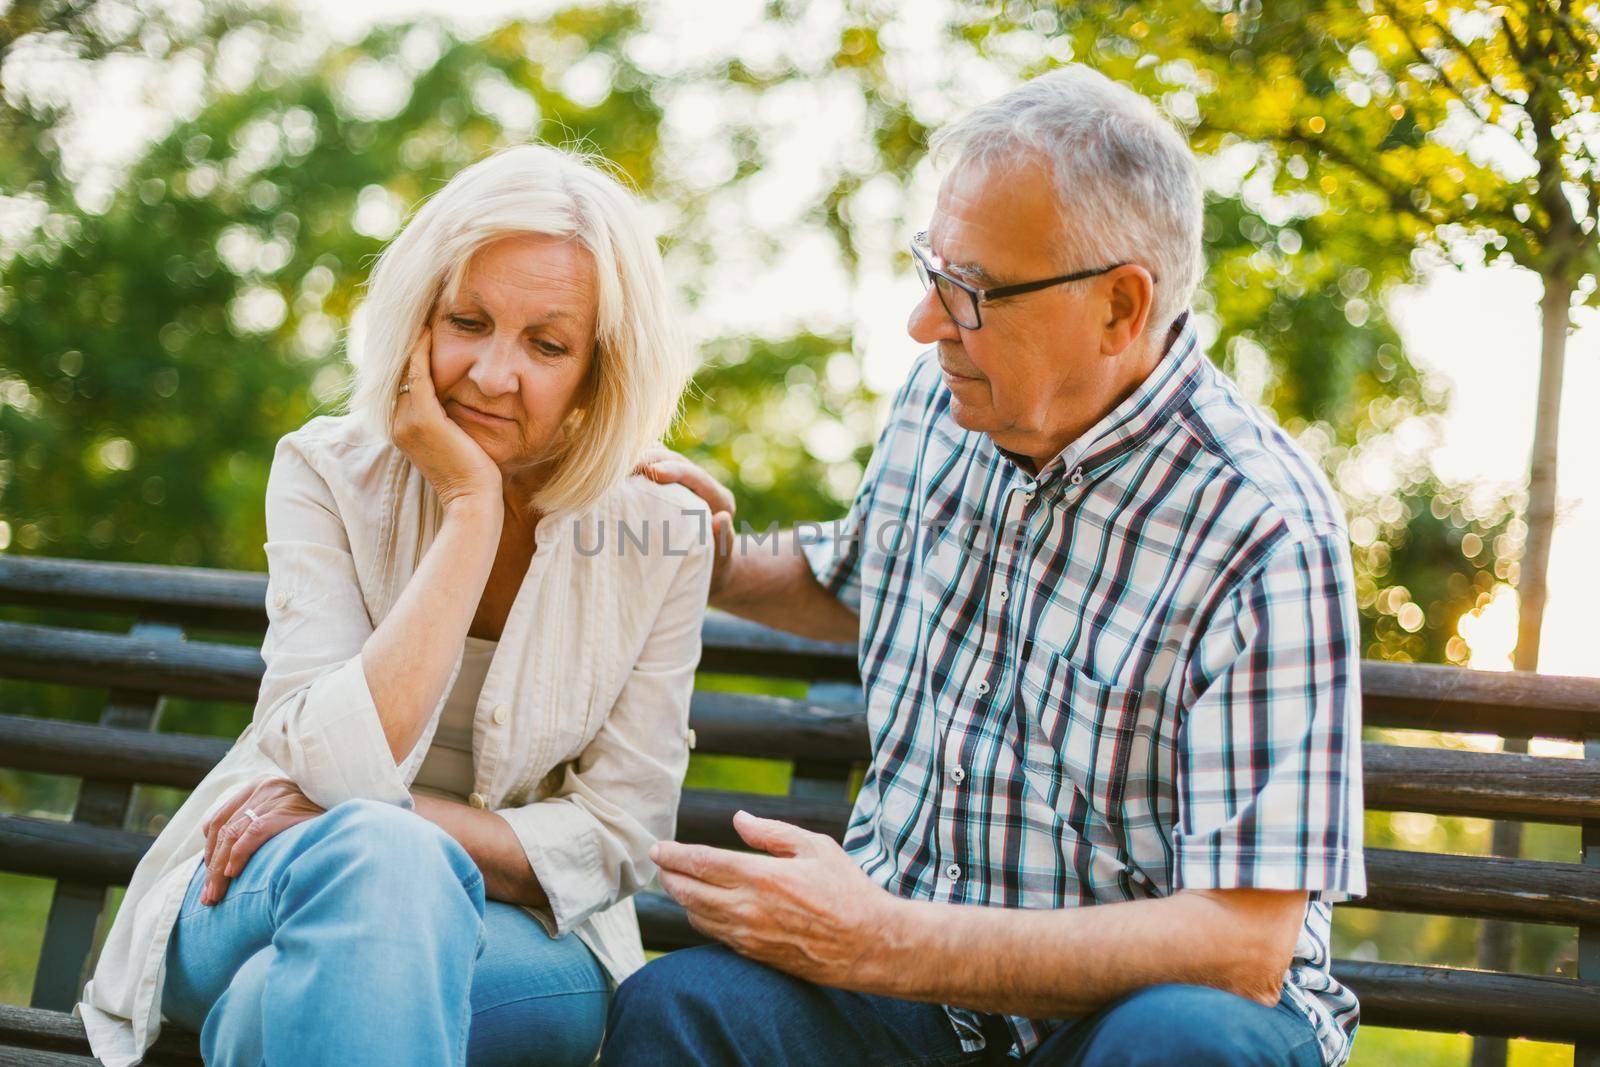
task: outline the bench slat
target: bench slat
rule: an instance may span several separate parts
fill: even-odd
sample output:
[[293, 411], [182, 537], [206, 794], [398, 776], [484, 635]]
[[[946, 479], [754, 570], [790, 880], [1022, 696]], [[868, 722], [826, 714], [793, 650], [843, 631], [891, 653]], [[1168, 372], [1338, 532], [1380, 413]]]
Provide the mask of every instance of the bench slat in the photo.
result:
[[1367, 897], [1348, 906], [1397, 911], [1577, 926], [1600, 922], [1600, 869], [1577, 864], [1481, 856], [1450, 855], [1371, 848], [1365, 850], [1369, 889]]
[[[1600, 679], [1544, 675], [1531, 672], [1489, 672], [1434, 665], [1362, 661], [1365, 721], [1369, 725], [1574, 739], [1600, 734]], [[180, 622], [191, 627], [233, 628], [258, 633], [265, 629], [264, 599], [267, 579], [262, 573], [0, 556], [0, 602], [118, 613]], [[811, 641], [784, 634], [713, 611], [704, 626], [703, 670], [808, 679], [852, 679], [857, 676], [853, 646]], [[0, 635], [0, 660], [4, 660], [6, 640]], [[254, 691], [226, 698], [250, 700]], [[169, 695], [191, 695], [171, 688]]]
[[[1600, 761], [1364, 744], [1366, 800], [1368, 808], [1568, 823], [1600, 817]], [[113, 730], [108, 727], [0, 714], [0, 765], [34, 772], [186, 788], [194, 787], [226, 752], [230, 743], [220, 738]], [[865, 719], [858, 705], [811, 702], [757, 695], [699, 691], [692, 696], [691, 723], [698, 734], [698, 752], [850, 764], [865, 755], [867, 744]]]
[[863, 704], [796, 700], [752, 694], [727, 693], [698, 689], [691, 696], [691, 723], [697, 734], [697, 752], [812, 761], [824, 764], [851, 764], [865, 760], [870, 747]]
[[1411, 664], [1366, 660], [1361, 661], [1364, 721], [1369, 726], [1580, 740], [1600, 733], [1600, 678], [1565, 676], [1522, 671], [1485, 671], [1433, 664]]
[[[88, 1045], [82, 1021], [65, 1013], [0, 1003], [0, 1045], [63, 1056], [88, 1055]], [[158, 1038], [142, 1063], [156, 1067], [204, 1067], [195, 1036], [168, 1026]], [[18, 1059], [18, 1063], [53, 1063], [58, 1061], [46, 1059]], [[99, 1061], [83, 1060], [90, 1064]]]
[[25, 1048], [15, 1048], [0, 1046], [0, 1067], [101, 1067], [100, 1061], [85, 1054], [77, 1055], [66, 1053]]
[[[108, 564], [0, 555], [0, 603], [137, 616], [147, 620], [178, 623], [188, 629], [218, 629], [262, 634], [266, 629], [265, 596], [268, 577], [262, 573], [132, 564]], [[806, 640], [711, 610], [702, 631], [702, 670], [789, 678], [855, 680], [857, 676], [854, 645]]]
[[677, 840], [726, 848], [747, 848], [732, 826], [732, 816], [741, 809], [755, 816], [788, 822], [808, 830], [838, 839], [842, 838], [852, 806], [847, 802], [790, 795], [772, 795], [701, 789], [685, 789], [680, 801], [677, 824]]
[[[157, 641], [110, 632], [0, 621], [0, 676], [82, 687], [117, 687], [184, 697], [253, 702], [265, 667], [256, 648], [195, 640], [165, 648]], [[854, 678], [854, 658], [846, 661], [832, 651], [837, 647], [795, 638], [723, 616], [708, 615], [703, 632], [702, 671], [811, 679]]]
[[30, 772], [191, 789], [223, 758], [233, 743], [222, 738], [113, 729], [97, 725], [24, 716], [0, 715], [0, 766]]
[[256, 648], [201, 642], [173, 642], [160, 639], [42, 625], [0, 622], [0, 676], [83, 687], [113, 688], [191, 698], [254, 702], [265, 666]]
[[1600, 817], [1600, 760], [1556, 758], [1519, 754], [1405, 747], [1368, 742], [1363, 747], [1363, 773], [1366, 807], [1370, 810], [1419, 812], [1433, 814], [1570, 823]]
[[0, 863], [6, 871], [30, 876], [71, 879], [120, 885], [128, 883], [140, 859], [154, 841], [154, 836], [138, 832], [21, 816], [0, 816]]
[[144, 619], [176, 622], [188, 627], [265, 631], [265, 597], [267, 578], [265, 573], [162, 565], [109, 563], [0, 555], [0, 602], [135, 616]]
[[[1592, 924], [1600, 914], [1600, 871], [1582, 865], [1372, 849], [1367, 851], [1370, 892], [1367, 899], [1348, 906], [1564, 925]], [[154, 837], [145, 834], [21, 816], [0, 816], [0, 854], [4, 868], [21, 874], [125, 884]], [[759, 816], [787, 821], [838, 838], [842, 832], [850, 809], [843, 803], [805, 798], [686, 789], [680, 808], [678, 835], [681, 840], [725, 847], [742, 846], [731, 825], [732, 813], [741, 808]]]

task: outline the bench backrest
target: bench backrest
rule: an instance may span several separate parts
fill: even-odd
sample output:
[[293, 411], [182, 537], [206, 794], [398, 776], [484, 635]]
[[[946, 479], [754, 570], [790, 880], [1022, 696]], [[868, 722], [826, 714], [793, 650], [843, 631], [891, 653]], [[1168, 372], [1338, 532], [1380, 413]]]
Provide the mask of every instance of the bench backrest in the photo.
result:
[[[1581, 1062], [1600, 1062], [1600, 680], [1371, 662], [1361, 666], [1366, 726], [1578, 740], [1588, 745], [1583, 760], [1365, 742], [1365, 796], [1369, 809], [1580, 825], [1582, 854], [1561, 862], [1368, 849], [1369, 896], [1354, 907], [1577, 927], [1578, 979], [1366, 961], [1337, 961], [1335, 970], [1359, 992], [1365, 1021], [1380, 1025], [1574, 1042]], [[65, 1010], [75, 1001], [103, 924], [108, 887], [125, 884], [152, 837], [124, 826], [135, 784], [191, 788], [229, 748], [226, 739], [153, 733], [167, 696], [252, 703], [264, 668], [255, 647], [184, 637], [193, 630], [257, 635], [265, 629], [265, 577], [261, 574], [0, 557], [0, 603], [134, 621], [123, 633], [32, 622], [0, 622], [0, 676], [109, 692], [98, 724], [40, 719], [17, 707], [0, 707], [0, 766], [83, 779], [71, 822], [0, 815], [0, 869], [57, 879], [33, 999], [36, 1006]], [[738, 847], [729, 819], [739, 807], [840, 837], [850, 810], [850, 787], [868, 747], [853, 648], [798, 639], [713, 613], [705, 622], [702, 674], [784, 679], [809, 685], [801, 699], [772, 696], [701, 684], [691, 710], [698, 752], [793, 761], [791, 787], [783, 796], [690, 787], [680, 807], [679, 838]], [[638, 901], [647, 946], [664, 950], [701, 941], [669, 898], [646, 892]]]

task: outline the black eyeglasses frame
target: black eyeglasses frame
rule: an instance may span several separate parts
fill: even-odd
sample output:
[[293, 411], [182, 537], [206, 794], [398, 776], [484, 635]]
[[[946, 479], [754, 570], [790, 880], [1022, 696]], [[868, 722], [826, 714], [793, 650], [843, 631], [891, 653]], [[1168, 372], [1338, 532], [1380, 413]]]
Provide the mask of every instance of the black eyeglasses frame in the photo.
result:
[[[925, 288], [934, 288], [938, 293], [941, 304], [956, 324], [964, 329], [975, 330], [982, 328], [981, 306], [985, 303], [1102, 275], [1129, 264], [1124, 262], [1100, 268], [1080, 271], [1051, 278], [985, 289], [973, 285], [949, 274], [934, 262], [935, 258], [927, 247], [927, 231], [921, 231], [914, 236], [910, 244], [914, 262]], [[943, 288], [935, 284], [936, 279], [942, 280], [966, 293], [970, 299], [972, 323], [965, 322], [951, 306]]]

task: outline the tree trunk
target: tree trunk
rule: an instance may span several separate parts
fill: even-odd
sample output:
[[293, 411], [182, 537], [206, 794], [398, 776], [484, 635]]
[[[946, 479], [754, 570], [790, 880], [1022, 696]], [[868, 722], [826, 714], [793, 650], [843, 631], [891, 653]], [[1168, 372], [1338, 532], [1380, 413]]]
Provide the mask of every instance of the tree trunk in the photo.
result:
[[[1519, 595], [1518, 638], [1512, 663], [1516, 670], [1537, 671], [1544, 612], [1548, 589], [1548, 569], [1557, 500], [1557, 469], [1559, 425], [1572, 284], [1563, 273], [1546, 273], [1541, 306], [1541, 369], [1525, 518], [1528, 530], [1517, 586]], [[1479, 931], [1478, 964], [1487, 970], [1511, 970], [1515, 951], [1514, 925], [1486, 920]], [[1521, 852], [1522, 824], [1514, 821], [1499, 821], [1494, 824], [1491, 851], [1496, 856], [1517, 857]], [[1505, 1067], [1508, 1043], [1502, 1038], [1476, 1038], [1470, 1067]], [[1505, 751], [1526, 752], [1527, 738], [1506, 738]]]

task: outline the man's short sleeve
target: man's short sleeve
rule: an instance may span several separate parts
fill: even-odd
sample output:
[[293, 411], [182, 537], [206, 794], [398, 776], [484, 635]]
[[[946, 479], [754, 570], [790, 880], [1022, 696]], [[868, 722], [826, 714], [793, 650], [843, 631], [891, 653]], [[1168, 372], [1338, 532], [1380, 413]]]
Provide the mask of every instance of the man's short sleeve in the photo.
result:
[[848, 514], [844, 518], [810, 527], [800, 534], [801, 550], [817, 581], [838, 600], [856, 612], [860, 611], [861, 589], [861, 529], [870, 511], [874, 485], [870, 466]]
[[1312, 899], [1333, 902], [1364, 895], [1360, 745], [1359, 637], [1348, 548], [1341, 530], [1285, 537], [1214, 613], [1191, 660], [1193, 673], [1204, 682], [1179, 726], [1177, 776], [1178, 819], [1175, 831], [1175, 888], [1310, 890]]
[[[806, 525], [798, 535], [802, 551], [818, 583], [853, 610], [860, 612], [862, 552], [868, 533], [887, 518], [896, 521], [902, 520], [895, 503], [886, 499], [885, 484], [896, 463], [896, 442], [915, 436], [921, 426], [928, 400], [930, 356], [926, 355], [916, 364], [894, 399], [848, 514], [834, 522]], [[907, 480], [898, 478], [897, 485]]]

